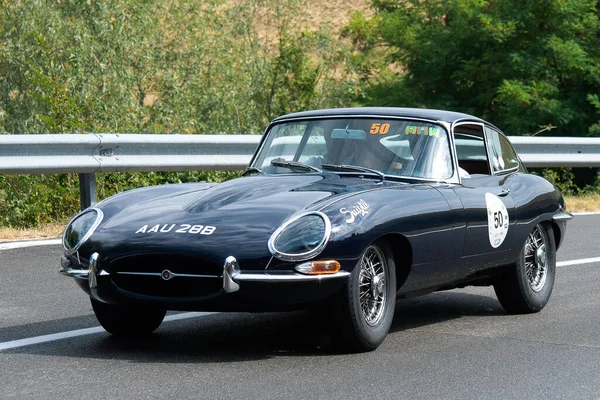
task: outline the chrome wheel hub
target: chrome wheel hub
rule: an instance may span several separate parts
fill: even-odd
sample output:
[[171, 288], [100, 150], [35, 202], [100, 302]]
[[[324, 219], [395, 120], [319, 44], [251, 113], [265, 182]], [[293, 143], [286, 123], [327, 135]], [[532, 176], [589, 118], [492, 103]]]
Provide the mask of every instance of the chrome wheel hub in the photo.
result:
[[376, 298], [383, 294], [385, 287], [385, 280], [384, 275], [385, 274], [381, 273], [373, 277], [371, 284], [371, 290], [373, 298]]
[[535, 261], [537, 264], [544, 265], [546, 264], [546, 255], [545, 248], [543, 247], [541, 247], [537, 249], [535, 257]]
[[542, 228], [538, 225], [529, 235], [525, 243], [525, 268], [527, 280], [532, 290], [536, 292], [541, 291], [545, 284], [548, 271], [547, 264], [546, 241], [546, 237], [541, 230]]
[[360, 304], [362, 313], [365, 320], [369, 325], [373, 326], [377, 324], [384, 314], [386, 303], [386, 290], [387, 268], [382, 252], [376, 247], [370, 246], [365, 252], [360, 262], [359, 288]]

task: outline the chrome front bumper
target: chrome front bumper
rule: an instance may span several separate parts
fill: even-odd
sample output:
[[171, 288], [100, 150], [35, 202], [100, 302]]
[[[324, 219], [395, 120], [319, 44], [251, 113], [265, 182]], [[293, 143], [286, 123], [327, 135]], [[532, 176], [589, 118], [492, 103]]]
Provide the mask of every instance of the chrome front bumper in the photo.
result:
[[572, 214], [568, 212], [559, 212], [552, 217], [555, 222], [566, 222], [571, 220], [574, 218], [573, 214]]
[[[340, 271], [334, 274], [308, 275], [301, 274], [294, 271], [242, 271], [239, 266], [234, 256], [228, 256], [224, 263], [222, 276], [212, 276], [188, 274], [177, 274], [169, 271], [169, 279], [176, 277], [201, 278], [218, 278], [223, 280], [223, 290], [227, 293], [232, 293], [240, 290], [240, 286], [245, 282], [262, 282], [266, 283], [285, 282], [317, 282], [325, 280], [347, 278], [351, 274], [346, 271]], [[61, 268], [59, 272], [65, 276], [76, 277], [87, 277], [90, 289], [93, 290], [97, 288], [97, 278], [100, 276], [110, 276], [109, 272], [98, 268], [98, 253], [93, 253], [89, 260], [89, 269], [80, 269], [74, 268], [67, 262], [61, 261]], [[162, 277], [162, 273], [136, 273], [141, 275]]]

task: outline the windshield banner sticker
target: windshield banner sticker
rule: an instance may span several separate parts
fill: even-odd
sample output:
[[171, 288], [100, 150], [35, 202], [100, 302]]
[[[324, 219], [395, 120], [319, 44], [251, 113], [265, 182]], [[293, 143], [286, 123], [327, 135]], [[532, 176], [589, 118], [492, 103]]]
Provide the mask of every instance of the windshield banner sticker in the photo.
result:
[[360, 199], [355, 205], [349, 208], [344, 207], [339, 210], [341, 214], [346, 214], [346, 218], [345, 222], [350, 223], [354, 223], [356, 217], [359, 216], [363, 217], [367, 215], [371, 206], [364, 200]]
[[410, 125], [405, 128], [405, 133], [411, 135], [418, 135], [438, 137], [440, 136], [440, 128], [432, 126], [418, 126]]
[[490, 193], [485, 194], [488, 218], [488, 222], [489, 240], [492, 247], [497, 249], [503, 242], [507, 235], [509, 224], [509, 216], [506, 207], [500, 198]]

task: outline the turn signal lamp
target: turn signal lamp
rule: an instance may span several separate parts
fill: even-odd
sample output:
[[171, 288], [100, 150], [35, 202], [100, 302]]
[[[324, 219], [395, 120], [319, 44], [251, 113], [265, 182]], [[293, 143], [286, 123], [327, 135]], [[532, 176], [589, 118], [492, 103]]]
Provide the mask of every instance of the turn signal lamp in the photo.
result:
[[327, 260], [323, 261], [314, 261], [300, 264], [295, 267], [295, 270], [300, 273], [310, 275], [334, 274], [339, 271], [341, 267], [338, 261], [332, 260]]

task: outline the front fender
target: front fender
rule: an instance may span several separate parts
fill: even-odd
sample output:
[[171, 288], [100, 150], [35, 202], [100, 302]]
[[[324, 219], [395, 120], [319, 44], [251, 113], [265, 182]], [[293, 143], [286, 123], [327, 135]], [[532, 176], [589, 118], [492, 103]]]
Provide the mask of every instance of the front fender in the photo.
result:
[[322, 257], [343, 255], [352, 258], [358, 258], [367, 246], [379, 238], [391, 234], [400, 234], [407, 238], [414, 250], [413, 263], [429, 263], [447, 259], [452, 252], [442, 246], [446, 235], [451, 235], [454, 223], [449, 205], [439, 191], [428, 185], [403, 185], [396, 187], [376, 189], [347, 197], [327, 206], [322, 209], [330, 219], [332, 227], [331, 239]]

